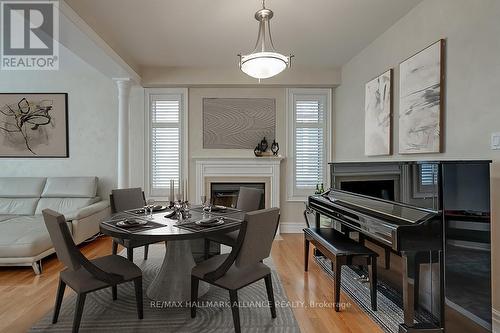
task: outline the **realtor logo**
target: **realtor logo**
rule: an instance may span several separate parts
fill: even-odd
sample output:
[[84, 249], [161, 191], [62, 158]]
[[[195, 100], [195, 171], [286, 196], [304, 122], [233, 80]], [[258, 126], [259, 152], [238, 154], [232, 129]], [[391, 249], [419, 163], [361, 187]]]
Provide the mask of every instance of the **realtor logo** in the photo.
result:
[[57, 70], [59, 63], [58, 45], [59, 35], [59, 5], [58, 1], [15, 1], [0, 0], [1, 8], [1, 62], [0, 69], [5, 70]]

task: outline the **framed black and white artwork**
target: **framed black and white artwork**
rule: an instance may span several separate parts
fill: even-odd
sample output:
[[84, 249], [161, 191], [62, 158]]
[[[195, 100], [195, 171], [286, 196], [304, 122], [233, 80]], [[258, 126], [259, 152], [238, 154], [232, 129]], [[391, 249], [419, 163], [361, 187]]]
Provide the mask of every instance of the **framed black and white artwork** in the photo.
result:
[[373, 79], [365, 85], [365, 155], [370, 156], [391, 155], [391, 144], [392, 92], [393, 70], [390, 69]]
[[399, 112], [399, 153], [403, 154], [422, 153], [440, 153], [442, 148], [441, 137], [442, 129], [444, 69], [444, 54], [445, 40], [439, 40], [400, 64], [400, 89]]
[[68, 98], [67, 93], [0, 93], [0, 157], [9, 158], [20, 157], [24, 158], [35, 157], [47, 158], [51, 157], [60, 158], [69, 157], [68, 138]]

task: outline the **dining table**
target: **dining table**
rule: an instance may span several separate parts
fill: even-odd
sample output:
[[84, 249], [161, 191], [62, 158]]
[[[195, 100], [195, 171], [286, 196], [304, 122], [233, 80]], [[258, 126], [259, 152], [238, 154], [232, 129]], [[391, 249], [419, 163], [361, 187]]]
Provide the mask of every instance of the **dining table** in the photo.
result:
[[[100, 223], [100, 230], [102, 234], [128, 241], [135, 241], [151, 243], [166, 242], [166, 249], [163, 262], [147, 289], [146, 294], [148, 298], [155, 301], [170, 302], [177, 304], [186, 302], [190, 300], [191, 286], [191, 270], [196, 265], [191, 248], [191, 240], [204, 238], [210, 234], [231, 232], [239, 229], [244, 219], [245, 212], [232, 208], [223, 209], [218, 211], [207, 211], [200, 206], [194, 206], [185, 214], [184, 218], [170, 217], [171, 210], [155, 212], [151, 215], [145, 215], [140, 209], [121, 212], [111, 215]], [[200, 296], [208, 292], [208, 284], [200, 283], [199, 291]], [[130, 221], [140, 221], [141, 225], [122, 227]], [[218, 223], [208, 224], [203, 222], [216, 220]]]

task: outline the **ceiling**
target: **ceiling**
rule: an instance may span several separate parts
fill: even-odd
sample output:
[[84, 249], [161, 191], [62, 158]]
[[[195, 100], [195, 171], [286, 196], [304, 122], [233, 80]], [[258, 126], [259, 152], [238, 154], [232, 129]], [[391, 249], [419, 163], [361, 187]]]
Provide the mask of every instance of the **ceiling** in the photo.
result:
[[[260, 0], [65, 0], [86, 23], [138, 73], [149, 67], [223, 67], [236, 66], [238, 53], [248, 53], [253, 49], [257, 34], [257, 22], [253, 15], [260, 7]], [[271, 22], [273, 40], [278, 51], [285, 54], [291, 53], [295, 55], [294, 64], [299, 66], [336, 68], [341, 66], [358, 53], [422, 0], [266, 0], [266, 6], [274, 11], [275, 15]]]

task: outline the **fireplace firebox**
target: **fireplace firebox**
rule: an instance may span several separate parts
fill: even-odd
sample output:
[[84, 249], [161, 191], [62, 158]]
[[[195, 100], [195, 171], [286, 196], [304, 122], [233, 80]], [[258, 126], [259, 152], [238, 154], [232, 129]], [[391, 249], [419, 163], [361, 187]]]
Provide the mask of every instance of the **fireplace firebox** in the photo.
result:
[[245, 187], [258, 189], [262, 190], [262, 197], [261, 197], [259, 209], [265, 209], [265, 183], [230, 183], [214, 182], [210, 184], [211, 192], [211, 203], [215, 205], [220, 205], [228, 207], [236, 207], [236, 205], [240, 189], [240, 187]]

